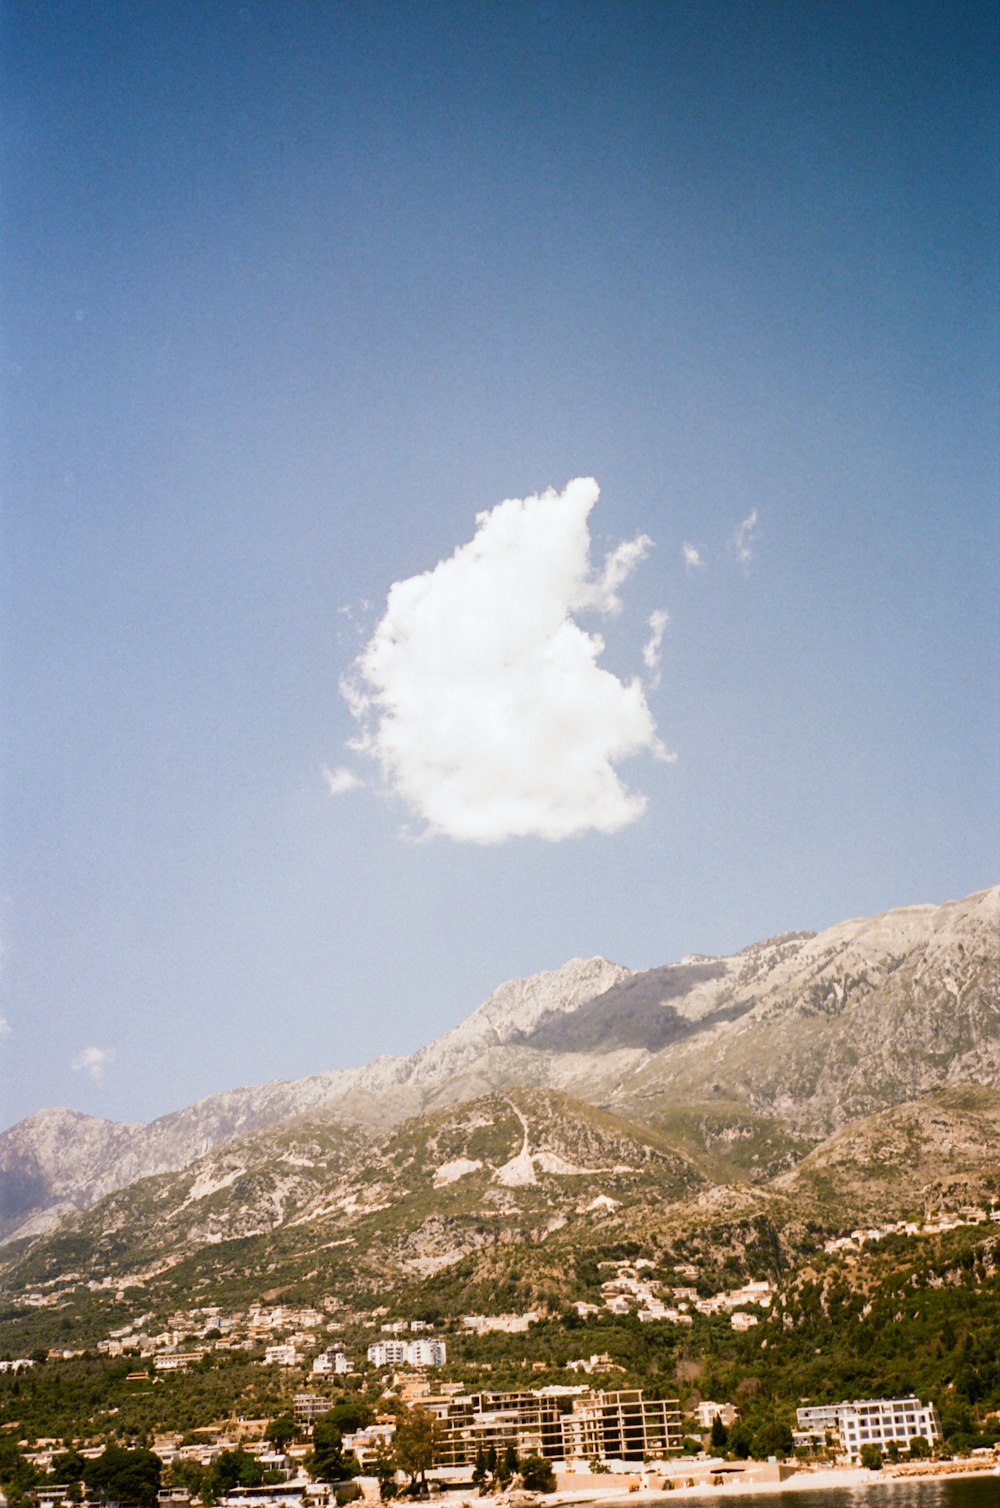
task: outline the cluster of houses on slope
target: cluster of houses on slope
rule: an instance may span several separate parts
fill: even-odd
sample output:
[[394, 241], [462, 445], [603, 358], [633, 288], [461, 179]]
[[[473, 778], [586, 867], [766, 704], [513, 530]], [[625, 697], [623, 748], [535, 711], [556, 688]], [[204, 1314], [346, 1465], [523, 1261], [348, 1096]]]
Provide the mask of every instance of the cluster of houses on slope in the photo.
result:
[[[616, 1315], [635, 1312], [641, 1322], [664, 1321], [681, 1325], [692, 1325], [695, 1313], [706, 1315], [728, 1313], [734, 1329], [748, 1329], [759, 1322], [759, 1316], [748, 1311], [754, 1308], [768, 1308], [773, 1302], [775, 1290], [768, 1281], [752, 1281], [737, 1288], [702, 1298], [694, 1286], [665, 1285], [651, 1278], [647, 1270], [655, 1265], [647, 1259], [640, 1259], [632, 1263], [606, 1264], [614, 1267], [614, 1275], [601, 1283], [603, 1306]], [[577, 1305], [581, 1313], [596, 1312], [597, 1306]]]
[[858, 1250], [866, 1244], [879, 1241], [892, 1235], [925, 1236], [939, 1234], [964, 1226], [979, 1224], [989, 1221], [1000, 1221], [1000, 1204], [989, 1209], [979, 1206], [963, 1206], [956, 1212], [943, 1212], [934, 1216], [928, 1215], [922, 1220], [895, 1221], [883, 1225], [856, 1229], [845, 1235], [827, 1240], [824, 1244], [824, 1252], [831, 1253]]

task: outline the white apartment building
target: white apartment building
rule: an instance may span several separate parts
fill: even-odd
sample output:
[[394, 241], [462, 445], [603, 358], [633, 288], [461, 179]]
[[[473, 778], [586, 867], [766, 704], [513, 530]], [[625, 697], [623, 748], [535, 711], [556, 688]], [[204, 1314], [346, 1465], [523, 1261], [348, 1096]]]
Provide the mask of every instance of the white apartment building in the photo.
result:
[[265, 1363], [288, 1367], [294, 1367], [301, 1364], [302, 1358], [294, 1345], [290, 1343], [268, 1346], [265, 1351]]
[[859, 1463], [863, 1445], [875, 1444], [883, 1453], [893, 1440], [902, 1451], [908, 1449], [912, 1440], [921, 1437], [932, 1446], [940, 1442], [942, 1437], [940, 1422], [933, 1402], [924, 1404], [913, 1395], [902, 1398], [865, 1400], [799, 1408], [796, 1412], [798, 1432], [804, 1439], [813, 1438], [821, 1442], [830, 1434], [852, 1464]]
[[384, 1340], [371, 1344], [367, 1349], [367, 1358], [377, 1367], [382, 1368], [407, 1362], [408, 1341], [400, 1340]]
[[368, 1359], [380, 1368], [402, 1364], [418, 1367], [440, 1367], [446, 1363], [446, 1344], [442, 1341], [427, 1337], [410, 1341], [398, 1340], [379, 1341], [369, 1346], [367, 1352]]
[[351, 1364], [347, 1355], [341, 1349], [333, 1349], [321, 1353], [314, 1358], [311, 1369], [312, 1374], [317, 1376], [344, 1375], [351, 1371]]

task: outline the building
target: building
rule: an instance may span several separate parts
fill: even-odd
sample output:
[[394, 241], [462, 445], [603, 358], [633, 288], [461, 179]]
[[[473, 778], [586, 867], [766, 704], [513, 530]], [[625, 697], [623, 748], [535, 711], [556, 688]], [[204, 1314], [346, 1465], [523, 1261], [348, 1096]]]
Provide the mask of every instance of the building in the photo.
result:
[[704, 1431], [712, 1428], [715, 1418], [718, 1417], [723, 1425], [727, 1428], [737, 1421], [739, 1411], [730, 1403], [721, 1404], [711, 1401], [704, 1401], [697, 1405], [695, 1411], [700, 1426]]
[[293, 1343], [277, 1344], [267, 1347], [265, 1351], [265, 1364], [274, 1364], [285, 1367], [294, 1367], [300, 1365], [302, 1361], [302, 1357]]
[[446, 1364], [446, 1342], [429, 1337], [412, 1340], [407, 1345], [407, 1354], [406, 1359], [411, 1366], [419, 1366], [440, 1367]]
[[334, 1406], [329, 1398], [311, 1393], [295, 1393], [293, 1400], [293, 1421], [298, 1426], [311, 1426], [317, 1419], [327, 1412]]
[[379, 1341], [369, 1346], [367, 1352], [368, 1359], [380, 1368], [402, 1364], [416, 1367], [443, 1366], [446, 1360], [446, 1344], [429, 1336], [412, 1341], [394, 1340]]
[[152, 1360], [156, 1372], [171, 1371], [183, 1371], [200, 1361], [208, 1353], [205, 1348], [183, 1352], [173, 1352], [155, 1355]]
[[505, 1393], [482, 1393], [425, 1399], [425, 1406], [437, 1416], [442, 1430], [438, 1464], [446, 1466], [473, 1466], [480, 1452], [494, 1448], [500, 1455], [511, 1446], [521, 1455], [537, 1454], [551, 1460], [607, 1458], [630, 1460], [659, 1457], [680, 1446], [682, 1434], [678, 1401], [645, 1400], [641, 1390], [591, 1391], [581, 1387], [560, 1387]]
[[383, 1340], [370, 1345], [367, 1350], [367, 1358], [377, 1367], [382, 1368], [407, 1362], [407, 1355], [408, 1343], [403, 1340]]
[[922, 1438], [931, 1446], [940, 1443], [943, 1435], [934, 1403], [924, 1404], [913, 1395], [904, 1398], [864, 1400], [827, 1405], [800, 1407], [796, 1412], [797, 1421], [796, 1444], [833, 1444], [853, 1464], [860, 1462], [862, 1446], [873, 1444], [883, 1452], [893, 1442], [902, 1450], [908, 1450], [913, 1439]]
[[351, 1363], [345, 1352], [339, 1349], [333, 1349], [319, 1354], [313, 1360], [311, 1370], [312, 1374], [317, 1376], [332, 1375], [347, 1375], [351, 1370]]

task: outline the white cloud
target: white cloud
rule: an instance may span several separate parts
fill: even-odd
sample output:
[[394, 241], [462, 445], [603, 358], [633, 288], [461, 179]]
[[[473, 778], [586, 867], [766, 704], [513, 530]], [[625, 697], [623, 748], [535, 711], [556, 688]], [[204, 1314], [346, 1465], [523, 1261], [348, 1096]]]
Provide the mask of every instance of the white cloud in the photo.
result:
[[12, 1034], [12, 1028], [9, 1022], [5, 1016], [0, 1015], [0, 1039], [9, 1038]]
[[746, 569], [753, 558], [754, 534], [758, 521], [758, 513], [754, 508], [749, 515], [739, 525], [733, 537], [732, 544], [735, 553], [742, 566]]
[[689, 571], [704, 567], [704, 561], [698, 549], [689, 543], [685, 542], [682, 547], [682, 556], [686, 569]]
[[345, 793], [360, 786], [362, 782], [353, 772], [343, 766], [332, 769], [324, 767], [323, 774], [329, 793], [335, 796]]
[[669, 613], [663, 609], [657, 609], [651, 615], [647, 623], [652, 633], [642, 649], [643, 663], [652, 675], [651, 684], [654, 688], [659, 685], [659, 669], [662, 644], [666, 629], [670, 621]]
[[98, 1082], [102, 1080], [106, 1069], [115, 1057], [114, 1049], [91, 1046], [86, 1048], [73, 1059], [71, 1067], [74, 1072], [86, 1073], [93, 1081]]
[[623, 681], [598, 665], [604, 641], [580, 627], [573, 615], [587, 609], [613, 614], [620, 610], [620, 589], [651, 543], [642, 535], [612, 550], [598, 572], [591, 567], [588, 517], [600, 493], [593, 478], [571, 481], [563, 492], [507, 500], [478, 515], [475, 536], [432, 570], [392, 585], [383, 617], [340, 688], [362, 731], [351, 746], [377, 762], [386, 786], [422, 818], [426, 833], [487, 844], [530, 834], [556, 841], [588, 830], [613, 832], [642, 815], [647, 801], [623, 786], [614, 767], [631, 754], [664, 754], [639, 678]]

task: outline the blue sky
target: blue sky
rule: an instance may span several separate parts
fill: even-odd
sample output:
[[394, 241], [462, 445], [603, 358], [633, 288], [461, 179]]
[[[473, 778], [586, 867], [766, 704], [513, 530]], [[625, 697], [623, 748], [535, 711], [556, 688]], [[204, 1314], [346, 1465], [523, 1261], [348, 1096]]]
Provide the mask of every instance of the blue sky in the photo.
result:
[[[598, 953], [639, 968], [898, 905], [965, 894], [1000, 879], [995, 11], [990, 4], [618, 3], [59, 3], [7, 7], [2, 21], [3, 161], [3, 1124], [54, 1103], [114, 1118], [148, 1119], [217, 1089], [332, 1068], [414, 1048], [462, 1018], [501, 980]], [[597, 481], [550, 555], [538, 543], [568, 482]], [[615, 593], [607, 591], [607, 557], [645, 535]], [[502, 572], [492, 546], [505, 526], [520, 531]], [[658, 652], [643, 660], [655, 612], [669, 613]]]

